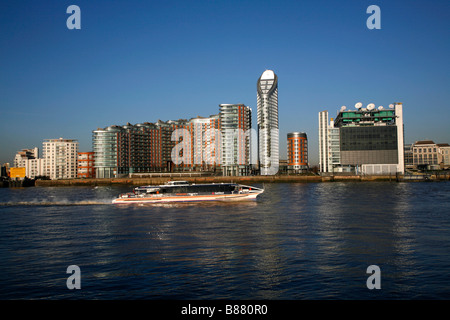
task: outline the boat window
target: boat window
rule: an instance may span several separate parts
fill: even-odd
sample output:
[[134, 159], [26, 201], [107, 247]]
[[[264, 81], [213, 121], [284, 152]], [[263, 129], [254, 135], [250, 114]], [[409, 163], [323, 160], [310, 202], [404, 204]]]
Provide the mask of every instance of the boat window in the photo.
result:
[[187, 190], [186, 186], [178, 186], [170, 188], [172, 193], [186, 193], [187, 191]]
[[235, 184], [212, 184], [210, 185], [205, 185], [173, 186], [161, 188], [160, 191], [162, 193], [200, 193], [223, 192], [230, 192], [235, 190]]

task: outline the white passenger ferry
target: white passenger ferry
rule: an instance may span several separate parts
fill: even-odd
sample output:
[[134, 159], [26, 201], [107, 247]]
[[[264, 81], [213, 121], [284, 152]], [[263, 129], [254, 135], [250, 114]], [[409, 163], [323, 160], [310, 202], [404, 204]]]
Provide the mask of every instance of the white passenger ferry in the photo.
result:
[[255, 200], [258, 195], [264, 192], [264, 189], [255, 187], [232, 183], [191, 184], [186, 181], [169, 181], [167, 184], [155, 186], [143, 186], [134, 188], [132, 192], [122, 194], [111, 202], [116, 204], [143, 203], [187, 202], [200, 201], [220, 201]]

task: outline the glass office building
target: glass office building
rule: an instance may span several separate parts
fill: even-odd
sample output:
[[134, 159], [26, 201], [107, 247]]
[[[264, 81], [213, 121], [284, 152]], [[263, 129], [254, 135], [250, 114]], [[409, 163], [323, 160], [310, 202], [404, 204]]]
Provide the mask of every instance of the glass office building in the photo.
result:
[[[390, 104], [389, 110], [382, 107], [376, 108], [371, 104], [366, 108], [361, 108], [360, 104], [356, 105], [356, 110], [341, 109], [334, 121], [327, 122], [328, 111], [319, 112], [319, 130], [320, 172], [333, 172], [352, 171], [356, 173], [375, 172], [382, 173], [404, 173], [404, 145], [403, 112], [401, 103]], [[382, 168], [378, 165], [387, 165]], [[335, 147], [339, 144], [339, 150]]]

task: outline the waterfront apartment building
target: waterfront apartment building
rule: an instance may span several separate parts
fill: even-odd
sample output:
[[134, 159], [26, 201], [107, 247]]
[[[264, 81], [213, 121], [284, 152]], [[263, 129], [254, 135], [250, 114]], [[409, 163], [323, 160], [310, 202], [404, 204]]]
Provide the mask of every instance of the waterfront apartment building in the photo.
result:
[[[365, 174], [387, 174], [404, 173], [404, 146], [403, 109], [401, 103], [391, 104], [387, 110], [382, 107], [376, 108], [373, 104], [369, 104], [365, 109], [360, 102], [355, 105], [356, 110], [347, 110], [346, 107], [342, 107], [335, 120], [328, 123], [328, 111], [319, 112], [319, 132], [320, 172], [338, 172], [347, 171]], [[339, 138], [339, 160], [337, 164], [337, 150], [333, 151], [333, 140], [335, 147]], [[330, 160], [335, 156], [335, 161]]]
[[122, 129], [117, 126], [110, 126], [104, 129], [100, 128], [93, 131], [92, 141], [94, 156], [94, 165], [96, 178], [111, 178], [116, 177], [118, 168], [118, 145], [119, 135]]
[[413, 144], [405, 144], [404, 149], [404, 158], [405, 170], [407, 169], [411, 169], [414, 167], [413, 162]]
[[252, 137], [251, 136], [251, 108], [242, 104], [221, 104], [219, 107], [219, 113], [221, 126], [222, 142], [222, 174], [225, 176], [238, 176], [249, 175], [252, 169], [251, 167], [252, 163], [251, 144]]
[[271, 70], [265, 70], [257, 81], [257, 117], [259, 145], [259, 166], [261, 175], [272, 175], [277, 173], [279, 165], [279, 131], [278, 108], [278, 76]]
[[287, 134], [287, 168], [288, 172], [293, 173], [299, 173], [307, 171], [308, 167], [308, 145], [307, 134], [303, 132], [293, 132]]
[[170, 120], [166, 122], [158, 121], [157, 125], [161, 127], [163, 131], [162, 147], [164, 151], [163, 161], [167, 164], [167, 170], [171, 172], [176, 171], [214, 171], [220, 168], [221, 160], [221, 148], [220, 119], [219, 115], [212, 115], [208, 117], [198, 116], [190, 119]]
[[339, 128], [335, 127], [333, 118], [329, 118], [328, 111], [319, 112], [319, 171], [323, 173], [342, 172], [348, 169], [341, 166], [340, 161], [340, 132]]
[[218, 113], [217, 115], [212, 115], [208, 117], [202, 117], [198, 116], [189, 120], [189, 124], [191, 127], [191, 138], [192, 144], [191, 148], [192, 152], [191, 160], [191, 165], [189, 165], [189, 161], [183, 165], [194, 168], [197, 171], [213, 171], [217, 170], [221, 167], [222, 159], [222, 147], [221, 124], [221, 119]]
[[420, 140], [422, 141], [417, 141], [412, 145], [413, 159], [413, 167], [416, 169], [435, 169], [442, 168], [446, 166], [445, 159], [445, 151], [450, 147], [448, 143], [436, 143], [431, 140]]
[[440, 147], [440, 153], [442, 161], [441, 163], [442, 163], [441, 167], [442, 169], [446, 169], [450, 168], [450, 147], [447, 143], [447, 145], [443, 146]]
[[[156, 170], [169, 172], [186, 170], [191, 167], [193, 149], [191, 135], [192, 137], [193, 128], [192, 124], [186, 119], [181, 119], [177, 120], [170, 120], [166, 122], [159, 120], [154, 124], [160, 132], [160, 137], [155, 143], [155, 150], [161, 150], [161, 165], [159, 169], [155, 168]], [[184, 137], [185, 134], [188, 137]], [[177, 146], [175, 151], [175, 146]]]
[[28, 149], [23, 149], [17, 152], [14, 158], [14, 167], [24, 167], [26, 166], [26, 162], [31, 159], [38, 159], [39, 157], [39, 148], [35, 147], [36, 148]]
[[132, 125], [128, 123], [123, 126], [113, 125], [103, 129], [99, 128], [93, 131], [93, 145], [95, 176], [98, 178], [110, 178], [124, 176], [132, 173], [149, 172], [156, 170], [160, 170], [163, 165], [161, 142], [162, 136], [162, 132], [161, 128], [151, 123], [147, 123]]
[[45, 159], [41, 158], [36, 158], [38, 159], [30, 159], [25, 162], [26, 177], [31, 178], [29, 179], [34, 179], [39, 176], [45, 176], [46, 163]]
[[10, 167], [9, 163], [4, 163], [1, 167], [0, 178], [5, 178], [9, 177], [9, 171]]
[[416, 141], [412, 147], [413, 151], [413, 164], [415, 168], [427, 167], [429, 165], [438, 165], [438, 153], [439, 155], [438, 149], [439, 149], [438, 145], [431, 140], [423, 140], [421, 141]]
[[24, 149], [16, 153], [14, 160], [14, 167], [18, 168], [20, 167], [25, 168], [25, 176], [28, 178], [33, 179], [39, 176], [44, 175], [45, 163], [45, 159], [39, 158], [39, 148], [36, 147], [31, 149]]
[[95, 174], [97, 178], [110, 178], [127, 176], [134, 173], [156, 172], [167, 171], [167, 168], [171, 169], [171, 155], [172, 147], [178, 142], [172, 140], [172, 134], [174, 130], [183, 126], [180, 121], [169, 121], [165, 123], [159, 120], [156, 124], [147, 122], [133, 125], [128, 123], [123, 126], [114, 125], [104, 128], [99, 128], [93, 131], [92, 142], [93, 146]]
[[77, 177], [80, 178], [95, 178], [94, 156], [94, 152], [78, 152], [77, 167]]
[[78, 140], [58, 138], [60, 139], [46, 139], [43, 143], [43, 158], [45, 161], [43, 175], [47, 176], [51, 179], [72, 179], [77, 177], [77, 168]]
[[329, 160], [328, 155], [328, 118], [328, 111], [322, 111], [318, 113], [319, 127], [319, 172], [326, 173], [330, 172], [329, 166], [328, 164]]
[[202, 171], [215, 170], [220, 167], [221, 153], [220, 119], [219, 115], [213, 115], [209, 117], [198, 117], [187, 120], [183, 119], [164, 121], [159, 120], [155, 123], [146, 122], [141, 124], [120, 126], [115, 125], [94, 130], [92, 139], [95, 164], [94, 163], [96, 178], [108, 178], [125, 176], [136, 173], [157, 172]]

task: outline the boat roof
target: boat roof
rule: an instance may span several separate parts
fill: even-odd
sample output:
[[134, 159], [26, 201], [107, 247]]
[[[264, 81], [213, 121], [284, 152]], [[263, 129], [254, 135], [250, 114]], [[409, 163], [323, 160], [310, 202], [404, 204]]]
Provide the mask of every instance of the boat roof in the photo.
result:
[[166, 185], [182, 185], [189, 184], [189, 182], [185, 181], [168, 181]]
[[191, 184], [186, 181], [170, 181], [166, 183], [168, 184], [157, 185], [153, 185], [139, 186], [134, 188], [136, 189], [143, 188], [147, 189], [148, 188], [154, 188], [167, 187], [186, 186], [202, 186], [221, 185], [238, 185], [235, 183], [203, 183], [197, 184], [195, 183]]
[[188, 185], [189, 186], [203, 186], [220, 185], [236, 185], [236, 183], [194, 183], [190, 184], [186, 182], [185, 184], [168, 184], [160, 185], [160, 187], [165, 187], [184, 186]]

